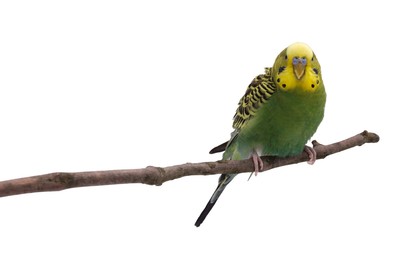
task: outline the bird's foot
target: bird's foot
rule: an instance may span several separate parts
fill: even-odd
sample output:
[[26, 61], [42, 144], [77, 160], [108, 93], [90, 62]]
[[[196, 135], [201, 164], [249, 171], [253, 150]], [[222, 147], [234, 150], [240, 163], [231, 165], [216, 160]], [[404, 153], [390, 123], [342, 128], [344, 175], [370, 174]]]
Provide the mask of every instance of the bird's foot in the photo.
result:
[[306, 147], [305, 145], [304, 150], [308, 155], [309, 157], [309, 161], [307, 161], [308, 164], [313, 165], [315, 163], [317, 154], [316, 155], [316, 150], [315, 152], [314, 148], [307, 146]]
[[258, 152], [253, 152], [252, 157], [252, 158], [254, 165], [254, 171], [256, 177], [258, 173], [263, 170], [263, 162], [257, 153]]
[[258, 173], [263, 170], [263, 162], [259, 155], [254, 151], [252, 154], [252, 158], [254, 166], [254, 170], [250, 175], [248, 179], [248, 182], [254, 173], [256, 177]]

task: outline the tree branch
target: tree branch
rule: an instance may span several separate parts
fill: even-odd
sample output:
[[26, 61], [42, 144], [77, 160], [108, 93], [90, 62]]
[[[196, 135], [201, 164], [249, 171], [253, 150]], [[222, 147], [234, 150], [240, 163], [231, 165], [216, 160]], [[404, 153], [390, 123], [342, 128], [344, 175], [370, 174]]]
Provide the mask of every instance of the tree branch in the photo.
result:
[[[187, 176], [200, 175], [207, 175], [227, 173], [236, 173], [251, 172], [254, 168], [253, 164], [251, 159], [236, 161], [223, 161], [196, 163], [188, 163], [180, 165], [165, 167], [158, 167], [150, 166], [140, 169], [94, 171], [70, 173], [68, 172], [59, 172], [29, 177], [10, 180], [0, 182], [0, 197], [36, 192], [53, 191], [58, 191], [71, 188], [91, 186], [133, 183], [140, 183], [152, 185], [160, 185], [164, 182]], [[312, 142], [317, 154], [317, 159], [322, 159], [329, 155], [357, 146], [360, 146], [366, 143], [375, 143], [379, 141], [379, 135], [365, 131], [342, 141], [327, 145], [322, 145], [315, 141]], [[264, 167], [264, 171], [274, 168], [306, 161], [309, 159], [305, 152], [297, 156], [283, 158], [268, 156], [263, 156]]]

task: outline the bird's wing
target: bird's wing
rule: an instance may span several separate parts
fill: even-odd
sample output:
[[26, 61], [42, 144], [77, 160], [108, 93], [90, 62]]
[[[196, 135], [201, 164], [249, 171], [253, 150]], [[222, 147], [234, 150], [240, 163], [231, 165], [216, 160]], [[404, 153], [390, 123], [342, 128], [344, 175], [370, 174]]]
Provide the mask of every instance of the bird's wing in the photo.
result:
[[226, 148], [237, 135], [242, 127], [245, 127], [246, 123], [257, 113], [258, 108], [270, 98], [276, 90], [273, 79], [272, 68], [265, 68], [265, 74], [261, 74], [254, 78], [252, 82], [249, 85], [244, 95], [240, 100], [238, 104], [239, 105], [234, 116], [233, 121], [233, 128], [235, 129], [230, 140], [214, 148], [210, 152], [210, 154], [221, 152], [225, 150]]
[[273, 79], [271, 68], [265, 68], [265, 74], [257, 75], [249, 85], [244, 95], [240, 100], [235, 114], [233, 120], [233, 128], [239, 131], [243, 127], [244, 127], [249, 120], [257, 113], [258, 108], [270, 98], [276, 90]]

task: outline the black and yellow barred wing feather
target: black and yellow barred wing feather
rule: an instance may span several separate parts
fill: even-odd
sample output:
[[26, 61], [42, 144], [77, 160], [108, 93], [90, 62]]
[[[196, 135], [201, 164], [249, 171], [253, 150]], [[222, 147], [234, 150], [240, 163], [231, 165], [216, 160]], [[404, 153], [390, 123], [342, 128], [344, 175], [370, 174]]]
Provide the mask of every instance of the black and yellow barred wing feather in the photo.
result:
[[[237, 132], [247, 123], [249, 119], [255, 115], [259, 107], [264, 103], [273, 95], [276, 90], [276, 86], [274, 84], [272, 68], [265, 68], [265, 74], [261, 74], [254, 78], [252, 82], [249, 85], [244, 95], [240, 100], [238, 104], [239, 105], [233, 118], [233, 127]], [[231, 140], [230, 140], [214, 148], [210, 151], [210, 154], [216, 153], [224, 151]]]
[[270, 98], [276, 90], [274, 83], [272, 72], [272, 68], [265, 68], [265, 74], [262, 74], [255, 77], [248, 87], [244, 95], [239, 102], [238, 107], [234, 116], [233, 129], [239, 130], [246, 124], [251, 117], [255, 115], [258, 108]]

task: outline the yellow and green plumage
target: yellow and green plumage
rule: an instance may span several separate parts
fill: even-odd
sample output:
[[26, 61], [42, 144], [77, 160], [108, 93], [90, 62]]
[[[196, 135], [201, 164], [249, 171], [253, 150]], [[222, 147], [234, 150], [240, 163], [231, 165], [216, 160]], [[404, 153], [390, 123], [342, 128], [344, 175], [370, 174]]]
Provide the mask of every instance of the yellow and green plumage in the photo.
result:
[[[256, 77], [248, 87], [246, 93], [241, 99], [234, 118], [233, 126], [234, 130], [229, 141], [213, 149], [211, 153], [224, 151], [223, 160], [239, 160], [253, 158], [256, 173], [263, 168], [260, 156], [269, 155], [283, 157], [297, 155], [305, 150], [309, 156], [311, 165], [315, 160], [315, 150], [305, 145], [315, 132], [323, 118], [326, 99], [326, 94], [321, 75], [320, 65], [315, 55], [309, 46], [303, 43], [294, 43], [282, 51], [276, 59], [273, 67], [265, 69], [265, 73]], [[236, 174], [222, 174], [219, 179], [219, 183], [214, 193], [203, 211], [194, 225], [200, 226], [229, 182], [234, 178]]]

